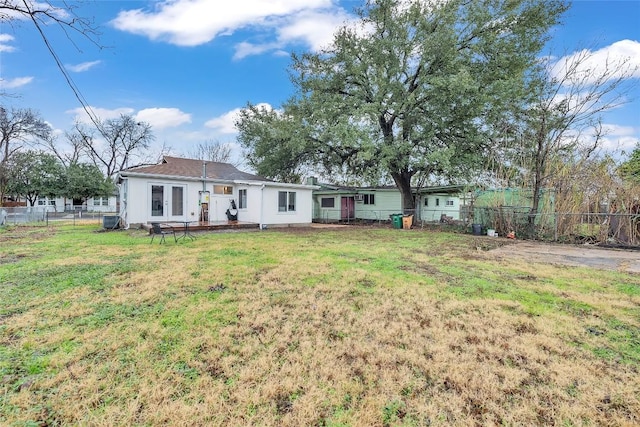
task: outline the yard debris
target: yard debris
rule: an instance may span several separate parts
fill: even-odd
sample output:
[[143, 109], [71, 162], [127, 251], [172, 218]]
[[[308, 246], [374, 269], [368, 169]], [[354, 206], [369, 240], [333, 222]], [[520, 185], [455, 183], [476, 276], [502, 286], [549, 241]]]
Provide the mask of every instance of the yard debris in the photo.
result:
[[227, 288], [226, 287], [224, 284], [217, 284], [219, 285], [212, 286], [207, 289], [211, 292], [220, 292]]

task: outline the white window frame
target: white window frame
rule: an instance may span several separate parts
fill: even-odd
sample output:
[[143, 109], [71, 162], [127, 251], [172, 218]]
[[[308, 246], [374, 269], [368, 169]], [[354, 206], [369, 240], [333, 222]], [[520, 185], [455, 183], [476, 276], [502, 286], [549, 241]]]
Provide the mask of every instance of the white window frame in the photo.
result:
[[247, 209], [247, 202], [248, 204], [247, 195], [247, 189], [239, 189], [238, 198], [238, 209], [242, 209], [243, 210]]
[[[296, 203], [297, 201], [296, 192], [284, 191], [278, 191], [278, 213], [285, 213], [296, 212]], [[285, 200], [284, 198], [285, 205], [282, 205], [282, 195], [285, 195]]]

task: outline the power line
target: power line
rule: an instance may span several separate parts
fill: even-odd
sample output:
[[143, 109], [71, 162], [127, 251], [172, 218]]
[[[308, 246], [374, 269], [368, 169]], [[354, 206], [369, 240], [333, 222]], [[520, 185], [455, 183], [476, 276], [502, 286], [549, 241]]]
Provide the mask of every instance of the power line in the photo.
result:
[[95, 114], [77, 86], [63, 65], [60, 59], [48, 39], [35, 16], [36, 12], [31, 10], [26, 0], [23, 0], [27, 14], [34, 24], [40, 35], [45, 45], [52, 56], [56, 64], [76, 98], [80, 103], [83, 109], [91, 121], [96, 127], [99, 133], [106, 138], [101, 126], [99, 117]]

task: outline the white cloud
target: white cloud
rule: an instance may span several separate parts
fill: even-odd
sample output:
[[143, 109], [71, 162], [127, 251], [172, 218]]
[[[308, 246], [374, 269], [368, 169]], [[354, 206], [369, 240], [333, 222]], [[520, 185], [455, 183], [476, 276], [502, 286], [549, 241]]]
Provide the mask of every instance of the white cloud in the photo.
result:
[[254, 55], [272, 51], [277, 55], [281, 55], [285, 47], [293, 43], [305, 43], [312, 51], [317, 51], [331, 43], [336, 30], [350, 20], [349, 16], [343, 9], [324, 9], [320, 10], [307, 10], [276, 20], [272, 20], [271, 25], [275, 27], [277, 35], [276, 40], [257, 44], [246, 42], [237, 43], [234, 59], [240, 59], [250, 55]]
[[[621, 40], [596, 51], [582, 50], [558, 59], [552, 66], [550, 74], [554, 77], [561, 78], [566, 75], [568, 66], [570, 67], [578, 61], [578, 66], [575, 73], [579, 76], [587, 76], [586, 82], [593, 83], [607, 71], [611, 73], [610, 78], [614, 78], [627, 75], [634, 78], [640, 78], [640, 42], [632, 40]], [[610, 71], [615, 69], [615, 73]]]
[[153, 129], [161, 129], [180, 126], [180, 125], [191, 122], [191, 115], [183, 112], [176, 108], [147, 108], [139, 111], [135, 116], [136, 120], [147, 122], [151, 125]]
[[[234, 134], [238, 132], [235, 126], [236, 119], [238, 119], [241, 108], [235, 108], [222, 115], [212, 119], [208, 120], [204, 126], [215, 129], [219, 132], [225, 134]], [[271, 105], [267, 103], [260, 103], [256, 105], [259, 108], [264, 108], [268, 110], [272, 110], [273, 109]]]
[[275, 1], [253, 0], [239, 0], [224, 3], [207, 0], [168, 0], [157, 4], [154, 10], [135, 9], [120, 12], [111, 23], [116, 29], [146, 36], [153, 40], [163, 40], [175, 45], [194, 46], [206, 43], [220, 36], [230, 35], [239, 30], [251, 29], [261, 41], [260, 43], [244, 41], [236, 46], [235, 59], [274, 50], [279, 54], [287, 43], [296, 42], [304, 42], [315, 50], [329, 42], [336, 28], [348, 18], [347, 12], [335, 5], [335, 0], [281, 0]]
[[[91, 112], [97, 116], [101, 121], [118, 118], [122, 115], [132, 115], [137, 120], [149, 123], [153, 129], [159, 130], [179, 126], [183, 124], [191, 122], [191, 115], [183, 112], [176, 108], [149, 108], [140, 110], [136, 114], [135, 109], [124, 107], [113, 109], [108, 109], [96, 107], [89, 107]], [[74, 115], [74, 121], [86, 124], [92, 123], [89, 117], [83, 108], [77, 108], [66, 112]]]
[[0, 89], [13, 89], [29, 84], [33, 79], [33, 77], [20, 77], [12, 79], [6, 79], [0, 78]]
[[624, 150], [624, 151], [628, 152], [632, 151], [638, 142], [640, 142], [640, 129], [629, 126], [623, 126], [612, 124], [603, 124], [603, 129], [605, 133], [605, 137], [603, 139], [602, 147], [605, 151], [612, 152]]
[[[58, 8], [50, 4], [51, 2], [40, 2], [29, 0], [27, 2], [29, 11], [37, 10], [43, 12], [40, 16], [43, 17], [46, 13], [46, 15], [55, 17], [59, 19], [64, 19], [69, 17], [69, 14], [65, 8]], [[10, 20], [22, 19], [23, 20], [31, 19], [27, 11], [26, 7], [22, 1], [11, 1], [9, 5], [15, 9], [3, 9], [2, 14]], [[2, 2], [6, 4], [6, 1]]]
[[247, 42], [241, 42], [235, 46], [236, 51], [233, 58], [237, 60], [252, 55], [256, 55], [264, 53], [271, 50], [277, 50], [281, 47], [281, 43], [276, 43], [254, 44]]
[[95, 60], [97, 61], [84, 62], [79, 64], [73, 65], [66, 65], [66, 68], [73, 72], [83, 72], [87, 71], [102, 62], [101, 60]]
[[304, 41], [310, 46], [312, 50], [317, 51], [331, 43], [335, 32], [340, 26], [345, 24], [351, 19], [344, 10], [336, 10], [334, 11], [304, 11], [296, 15], [289, 23], [279, 30], [279, 40], [286, 43], [294, 41]]
[[205, 124], [206, 127], [213, 128], [222, 133], [227, 134], [232, 134], [238, 132], [235, 126], [235, 122], [238, 118], [241, 110], [240, 108], [236, 108], [218, 117], [208, 120]]
[[14, 37], [8, 34], [4, 33], [0, 33], [0, 52], [11, 52], [15, 51], [15, 47], [8, 44], [14, 40]]
[[[105, 120], [117, 118], [122, 114], [128, 115], [133, 114], [135, 110], [131, 108], [124, 107], [115, 109], [108, 109], [89, 106], [91, 112], [95, 115], [101, 120]], [[92, 122], [87, 114], [82, 107], [66, 111], [66, 113], [70, 114], [74, 114], [74, 120], [81, 123], [88, 124], [92, 123]]]

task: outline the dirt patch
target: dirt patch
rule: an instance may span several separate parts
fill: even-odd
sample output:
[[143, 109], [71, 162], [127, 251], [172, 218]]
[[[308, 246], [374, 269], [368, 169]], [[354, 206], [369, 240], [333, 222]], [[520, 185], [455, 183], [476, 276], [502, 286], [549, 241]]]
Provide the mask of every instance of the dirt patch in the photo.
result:
[[578, 246], [570, 245], [552, 244], [527, 241], [519, 241], [512, 244], [491, 249], [488, 253], [499, 257], [508, 258], [513, 257], [538, 262], [559, 265], [579, 266], [618, 271], [640, 273], [640, 255], [639, 251], [600, 248], [589, 245], [582, 245]]

